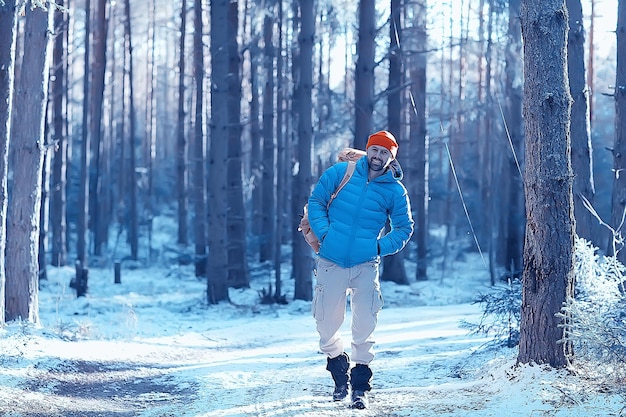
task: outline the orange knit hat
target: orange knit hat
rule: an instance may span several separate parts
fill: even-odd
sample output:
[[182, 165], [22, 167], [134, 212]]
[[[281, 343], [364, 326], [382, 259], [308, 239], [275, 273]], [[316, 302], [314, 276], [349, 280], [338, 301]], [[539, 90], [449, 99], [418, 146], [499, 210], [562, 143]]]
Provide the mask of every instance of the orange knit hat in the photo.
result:
[[383, 130], [375, 133], [369, 136], [367, 144], [366, 149], [373, 145], [378, 145], [387, 148], [395, 159], [397, 152], [398, 148], [398, 144], [393, 134], [387, 131]]

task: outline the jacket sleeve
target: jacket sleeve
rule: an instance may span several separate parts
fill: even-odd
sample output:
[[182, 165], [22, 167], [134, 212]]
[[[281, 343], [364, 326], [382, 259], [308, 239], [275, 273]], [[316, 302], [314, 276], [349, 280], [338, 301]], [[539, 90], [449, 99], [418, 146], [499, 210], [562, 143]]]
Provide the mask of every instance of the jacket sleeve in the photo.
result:
[[408, 242], [414, 231], [414, 222], [412, 216], [410, 203], [406, 188], [400, 183], [398, 183], [398, 191], [394, 194], [394, 198], [389, 217], [390, 219], [390, 232], [378, 240], [379, 254], [381, 257], [394, 254], [400, 251]]
[[347, 161], [333, 165], [324, 172], [315, 186], [308, 200], [308, 215], [311, 228], [320, 241], [323, 241], [328, 231], [330, 223], [329, 221], [327, 207], [331, 195], [337, 188], [347, 168]]

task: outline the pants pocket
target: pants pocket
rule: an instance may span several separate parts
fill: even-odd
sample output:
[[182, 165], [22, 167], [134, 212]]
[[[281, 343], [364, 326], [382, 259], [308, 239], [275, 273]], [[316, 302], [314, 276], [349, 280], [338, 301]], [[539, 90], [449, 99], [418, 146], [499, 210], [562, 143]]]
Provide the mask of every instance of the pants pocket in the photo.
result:
[[312, 306], [312, 314], [314, 318], [318, 321], [323, 321], [324, 317], [323, 300], [324, 289], [323, 285], [316, 285], [314, 291]]
[[381, 292], [379, 289], [375, 289], [374, 291], [371, 310], [372, 314], [376, 315], [382, 308], [384, 304], [384, 300]]

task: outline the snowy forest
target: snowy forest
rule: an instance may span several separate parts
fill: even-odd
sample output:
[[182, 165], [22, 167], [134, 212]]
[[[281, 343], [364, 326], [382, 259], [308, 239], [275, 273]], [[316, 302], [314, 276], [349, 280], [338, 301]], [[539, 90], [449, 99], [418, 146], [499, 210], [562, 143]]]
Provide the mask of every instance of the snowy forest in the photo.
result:
[[[467, 253], [479, 254], [492, 285], [521, 280], [522, 294], [518, 361], [564, 367], [571, 358], [571, 342], [563, 341], [564, 306], [573, 298], [576, 237], [584, 239], [604, 254], [624, 263], [623, 232], [626, 209], [626, 160], [626, 89], [626, 2], [603, 0], [517, 0], [383, 1], [182, 0], [178, 1], [88, 0], [24, 1], [0, 0], [0, 263], [0, 323], [40, 323], [38, 289], [49, 268], [75, 267], [74, 287], [87, 286], [90, 268], [141, 269], [167, 258], [181, 265], [193, 265], [195, 276], [204, 281], [204, 298], [208, 306], [229, 301], [229, 290], [250, 288], [252, 266], [271, 278], [257, 302], [279, 304], [312, 300], [314, 255], [297, 229], [302, 209], [318, 177], [344, 147], [364, 149], [369, 134], [385, 128], [398, 138], [399, 152], [416, 226], [411, 242], [402, 252], [384, 259], [381, 280], [401, 285], [431, 280], [445, 272], [446, 265]], [[156, 217], [172, 218], [177, 226], [172, 245], [155, 245]]]

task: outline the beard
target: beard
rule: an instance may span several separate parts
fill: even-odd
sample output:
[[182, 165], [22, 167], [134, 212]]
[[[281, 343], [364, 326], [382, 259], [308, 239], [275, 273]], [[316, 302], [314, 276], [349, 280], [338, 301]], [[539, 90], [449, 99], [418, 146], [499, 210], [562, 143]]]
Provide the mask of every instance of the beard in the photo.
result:
[[373, 170], [374, 171], [382, 171], [385, 167], [384, 161], [381, 160], [377, 158], [370, 158], [368, 162], [369, 162], [369, 169]]

